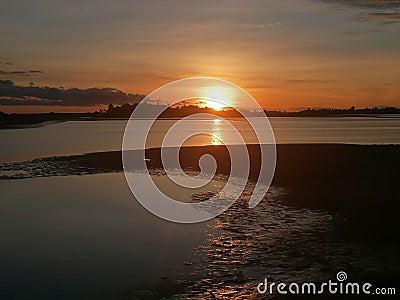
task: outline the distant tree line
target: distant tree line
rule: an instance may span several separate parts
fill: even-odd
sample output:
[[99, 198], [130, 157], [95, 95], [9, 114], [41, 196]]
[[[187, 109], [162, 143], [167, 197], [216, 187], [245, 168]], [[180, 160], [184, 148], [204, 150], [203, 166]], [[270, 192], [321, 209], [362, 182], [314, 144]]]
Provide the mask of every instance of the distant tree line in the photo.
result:
[[[18, 114], [14, 113], [8, 114], [0, 111], [0, 128], [13, 128], [15, 124], [26, 125], [46, 122], [78, 120], [119, 119], [128, 119], [139, 103], [133, 104], [125, 104], [117, 106], [110, 104], [107, 109], [104, 109], [90, 113], [54, 113], [28, 114]], [[347, 109], [337, 109], [333, 108], [317, 109], [308, 109], [296, 112], [276, 111], [253, 112], [245, 111], [246, 116], [261, 116], [265, 114], [270, 117], [323, 117], [369, 115], [395, 115], [400, 114], [400, 108], [392, 107], [378, 107], [357, 109], [353, 106]], [[202, 113], [209, 114], [224, 118], [239, 118], [243, 117], [239, 112], [231, 108], [225, 108], [219, 111], [206, 107], [200, 107], [196, 105], [185, 105], [173, 107], [162, 107], [166, 110], [160, 116], [160, 118], [180, 118]], [[150, 112], [159, 108], [157, 104], [144, 104], [146, 109]]]
[[[200, 107], [196, 105], [181, 105], [183, 106], [169, 107], [164, 106], [165, 111], [160, 115], [160, 118], [180, 118], [196, 114], [204, 113], [205, 114], [211, 114], [225, 118], [232, 118], [243, 117], [240, 113], [233, 109], [226, 109], [219, 111], [206, 107]], [[138, 104], [137, 103], [133, 104], [124, 104], [120, 106], [115, 106], [111, 104], [108, 106], [107, 110], [98, 111], [93, 114], [95, 117], [104, 118], [129, 118], [134, 110]], [[148, 111], [154, 109], [160, 105], [147, 104], [143, 104]]]
[[362, 108], [358, 109], [353, 106], [347, 109], [324, 108], [320, 109], [313, 109], [309, 108], [305, 110], [293, 112], [279, 111], [265, 111], [266, 115], [272, 117], [281, 117], [283, 116], [288, 117], [292, 116], [301, 117], [322, 117], [326, 116], [361, 115], [367, 115], [386, 114], [384, 115], [393, 114], [400, 114], [400, 108], [392, 107], [384, 107]]
[[[309, 108], [304, 110], [292, 112], [282, 111], [272, 111], [264, 110], [265, 114], [270, 117], [315, 117], [353, 115], [399, 114], [400, 114], [400, 108], [392, 107], [384, 107], [362, 108], [358, 109], [353, 106], [347, 109], [341, 109], [329, 108], [315, 109]], [[213, 114], [225, 118], [238, 118], [243, 117], [239, 112], [233, 109], [225, 108], [219, 111], [206, 107], [200, 107], [196, 105], [182, 105], [184, 106], [171, 107], [167, 108], [160, 117], [163, 118], [179, 118], [189, 116], [189, 115], [202, 113]], [[120, 106], [109, 105], [107, 109], [94, 113], [95, 117], [106, 118], [129, 118], [132, 113], [138, 104], [124, 104]], [[261, 112], [255, 112], [245, 111], [247, 116], [261, 116]], [[145, 104], [150, 109], [156, 105], [151, 104]]]

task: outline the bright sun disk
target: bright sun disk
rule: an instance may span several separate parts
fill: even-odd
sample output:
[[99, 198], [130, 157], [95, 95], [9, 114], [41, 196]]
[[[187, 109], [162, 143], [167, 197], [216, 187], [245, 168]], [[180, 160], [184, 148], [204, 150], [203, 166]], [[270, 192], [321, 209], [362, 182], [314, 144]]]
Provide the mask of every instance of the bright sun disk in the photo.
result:
[[211, 99], [207, 99], [205, 102], [206, 107], [211, 108], [217, 111], [220, 111], [224, 106], [225, 108], [225, 105], [221, 103]]
[[213, 109], [217, 111], [221, 110], [225, 107], [229, 106], [232, 104], [232, 100], [234, 96], [234, 92], [230, 89], [225, 87], [219, 86], [210, 86], [201, 89], [201, 93], [204, 98], [204, 100], [205, 106]]

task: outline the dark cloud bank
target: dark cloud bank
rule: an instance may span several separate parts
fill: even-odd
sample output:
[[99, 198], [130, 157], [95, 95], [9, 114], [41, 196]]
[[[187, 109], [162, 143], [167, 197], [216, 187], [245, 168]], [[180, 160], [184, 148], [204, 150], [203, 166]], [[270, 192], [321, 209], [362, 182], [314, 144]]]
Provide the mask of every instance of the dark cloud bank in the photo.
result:
[[67, 89], [44, 86], [24, 86], [16, 85], [10, 80], [0, 80], [0, 105], [15, 106], [21, 105], [60, 106], [89, 106], [115, 104], [134, 103], [139, 101], [145, 97], [143, 95], [135, 94], [129, 94], [114, 88], [90, 88], [86, 89], [72, 88]]
[[400, 0], [316, 0], [324, 3], [336, 4], [342, 6], [346, 6], [356, 8], [358, 9], [358, 18], [369, 21], [374, 21], [386, 23], [391, 23], [400, 22]]

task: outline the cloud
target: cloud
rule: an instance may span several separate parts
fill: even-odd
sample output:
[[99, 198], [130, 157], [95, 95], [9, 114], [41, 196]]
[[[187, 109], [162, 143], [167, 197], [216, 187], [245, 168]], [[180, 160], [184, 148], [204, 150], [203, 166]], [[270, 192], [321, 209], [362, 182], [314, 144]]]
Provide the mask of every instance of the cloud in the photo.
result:
[[67, 89], [44, 86], [22, 86], [16, 85], [10, 80], [0, 80], [0, 105], [17, 106], [27, 106], [31, 105], [50, 106], [89, 106], [115, 104], [133, 103], [142, 100], [145, 96], [136, 94], [128, 94], [117, 89], [108, 87], [104, 88], [90, 88], [86, 89], [72, 88]]
[[364, 18], [367, 18], [368, 20], [381, 22], [389, 24], [390, 23], [400, 22], [400, 11], [399, 13], [381, 12], [373, 12], [364, 16]]
[[351, 7], [358, 9], [357, 16], [358, 19], [369, 21], [373, 21], [388, 24], [400, 22], [400, 0], [316, 0], [319, 2]]
[[41, 74], [45, 72], [38, 70], [32, 70], [24, 71], [18, 70], [10, 71], [0, 70], [0, 75], [8, 75], [25, 76], [31, 76], [37, 74]]

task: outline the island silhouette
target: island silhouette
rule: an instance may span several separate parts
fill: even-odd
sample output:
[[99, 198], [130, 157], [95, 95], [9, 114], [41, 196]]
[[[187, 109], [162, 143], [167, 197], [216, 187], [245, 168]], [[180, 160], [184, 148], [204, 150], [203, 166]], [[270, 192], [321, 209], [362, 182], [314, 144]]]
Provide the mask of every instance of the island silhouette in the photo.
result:
[[[14, 113], [8, 114], [0, 111], [0, 129], [10, 129], [41, 126], [52, 123], [77, 120], [84, 121], [118, 119], [128, 119], [139, 103], [127, 104], [117, 105], [109, 104], [107, 108], [92, 112], [80, 113], [57, 113], [53, 112], [45, 113], [20, 114]], [[356, 108], [353, 106], [347, 109], [327, 108], [317, 109], [309, 108], [304, 110], [294, 111], [271, 111], [267, 110], [261, 111], [242, 110], [246, 115], [246, 117], [260, 117], [264, 116], [273, 117], [327, 117], [376, 116], [383, 115], [387, 116], [394, 115], [400, 115], [400, 108], [390, 107]], [[224, 118], [243, 118], [244, 116], [232, 107], [226, 107], [218, 111], [212, 108], [189, 104], [170, 107], [165, 106], [165, 111], [160, 115], [159, 119], [177, 118], [181, 118], [196, 114], [209, 114]], [[158, 104], [147, 104], [149, 110], [157, 108]]]

